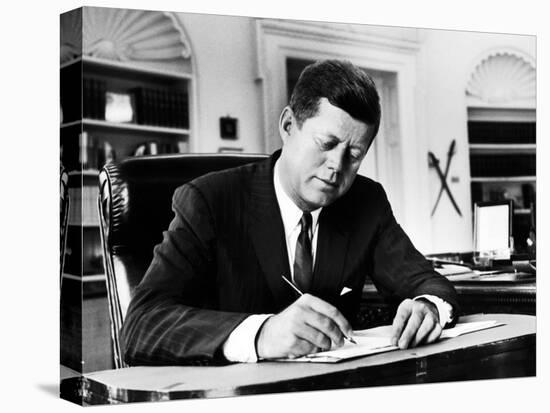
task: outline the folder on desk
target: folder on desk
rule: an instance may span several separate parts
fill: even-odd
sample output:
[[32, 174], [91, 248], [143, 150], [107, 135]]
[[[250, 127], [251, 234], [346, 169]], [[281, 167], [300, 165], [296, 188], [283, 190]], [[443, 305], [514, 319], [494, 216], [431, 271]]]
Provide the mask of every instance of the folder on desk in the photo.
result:
[[[353, 337], [357, 344], [347, 342], [341, 347], [322, 352], [314, 353], [294, 359], [280, 359], [277, 361], [294, 362], [335, 363], [353, 358], [365, 356], [373, 354], [397, 350], [400, 348], [391, 344], [391, 325], [387, 325], [370, 329], [354, 331]], [[464, 323], [457, 323], [455, 327], [443, 330], [440, 339], [450, 339], [465, 334], [502, 325], [505, 324], [492, 320], [484, 321]]]
[[470, 268], [468, 266], [456, 264], [448, 264], [447, 263], [434, 266], [435, 271], [444, 276], [451, 279], [462, 278], [467, 279], [470, 277], [476, 277], [475, 272]]

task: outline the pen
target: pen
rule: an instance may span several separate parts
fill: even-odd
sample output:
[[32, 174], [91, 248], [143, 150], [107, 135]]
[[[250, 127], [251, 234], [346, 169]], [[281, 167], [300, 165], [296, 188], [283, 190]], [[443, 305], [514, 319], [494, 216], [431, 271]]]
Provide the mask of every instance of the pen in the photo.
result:
[[[301, 296], [303, 296], [303, 294], [288, 278], [283, 275], [282, 274], [282, 279], [289, 285]], [[352, 337], [348, 337], [347, 335], [342, 332], [344, 338], [348, 340], [350, 342], [354, 344], [358, 344], [357, 343]]]

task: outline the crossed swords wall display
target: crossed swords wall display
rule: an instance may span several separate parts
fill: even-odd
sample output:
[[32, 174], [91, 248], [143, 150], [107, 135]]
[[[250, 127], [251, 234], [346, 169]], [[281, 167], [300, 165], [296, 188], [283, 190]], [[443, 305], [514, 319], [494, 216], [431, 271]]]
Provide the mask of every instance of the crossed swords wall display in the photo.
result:
[[458, 214], [462, 217], [462, 214], [459, 207], [455, 200], [447, 183], [447, 179], [449, 171], [452, 158], [455, 152], [456, 141], [453, 139], [450, 145], [447, 155], [447, 162], [444, 173], [441, 171], [439, 159], [430, 151], [428, 152], [429, 162], [429, 167], [434, 167], [439, 178], [441, 183], [441, 187], [434, 206], [430, 215], [433, 216], [435, 212], [444, 190], [447, 193], [451, 202]]

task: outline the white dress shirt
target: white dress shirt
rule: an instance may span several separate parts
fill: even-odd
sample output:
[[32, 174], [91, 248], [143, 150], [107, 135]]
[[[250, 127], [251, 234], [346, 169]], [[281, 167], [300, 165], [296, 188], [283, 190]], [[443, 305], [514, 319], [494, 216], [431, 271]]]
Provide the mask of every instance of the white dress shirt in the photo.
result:
[[[290, 197], [285, 192], [280, 181], [278, 162], [276, 162], [274, 169], [274, 184], [275, 192], [281, 214], [284, 228], [288, 257], [289, 261], [290, 275], [294, 282], [294, 267], [295, 251], [298, 238], [301, 231], [301, 226], [300, 222], [304, 211], [297, 207]], [[311, 233], [309, 235], [311, 242], [313, 265], [315, 264], [318, 229], [318, 220], [322, 207], [310, 212], [312, 217]]]
[[[262, 325], [272, 314], [255, 314], [248, 317], [232, 331], [223, 346], [223, 352], [226, 360], [237, 362], [256, 362], [258, 359], [255, 346], [255, 338]], [[294, 281], [294, 260], [296, 244], [301, 228], [300, 222], [303, 212], [292, 200], [284, 190], [280, 180], [279, 167], [279, 160], [274, 167], [274, 188], [283, 223], [289, 262], [290, 276]], [[415, 296], [415, 300], [425, 298], [435, 305], [439, 313], [440, 324], [443, 328], [451, 319], [452, 306], [438, 297], [430, 295]], [[312, 250], [313, 265], [315, 264], [317, 244], [318, 229], [319, 225], [318, 221], [322, 208], [311, 211], [312, 219], [311, 233], [310, 235]]]

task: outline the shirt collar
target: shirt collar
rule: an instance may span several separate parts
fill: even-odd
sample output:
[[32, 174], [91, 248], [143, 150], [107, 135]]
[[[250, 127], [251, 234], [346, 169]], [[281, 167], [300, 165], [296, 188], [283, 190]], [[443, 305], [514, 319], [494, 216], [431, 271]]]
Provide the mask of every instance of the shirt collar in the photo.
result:
[[[274, 167], [274, 187], [277, 200], [281, 214], [286, 235], [290, 234], [300, 222], [303, 212], [288, 195], [284, 189], [281, 182], [280, 177], [279, 161], [277, 160]], [[322, 207], [310, 212], [312, 216], [312, 232], [315, 231], [318, 220]]]

